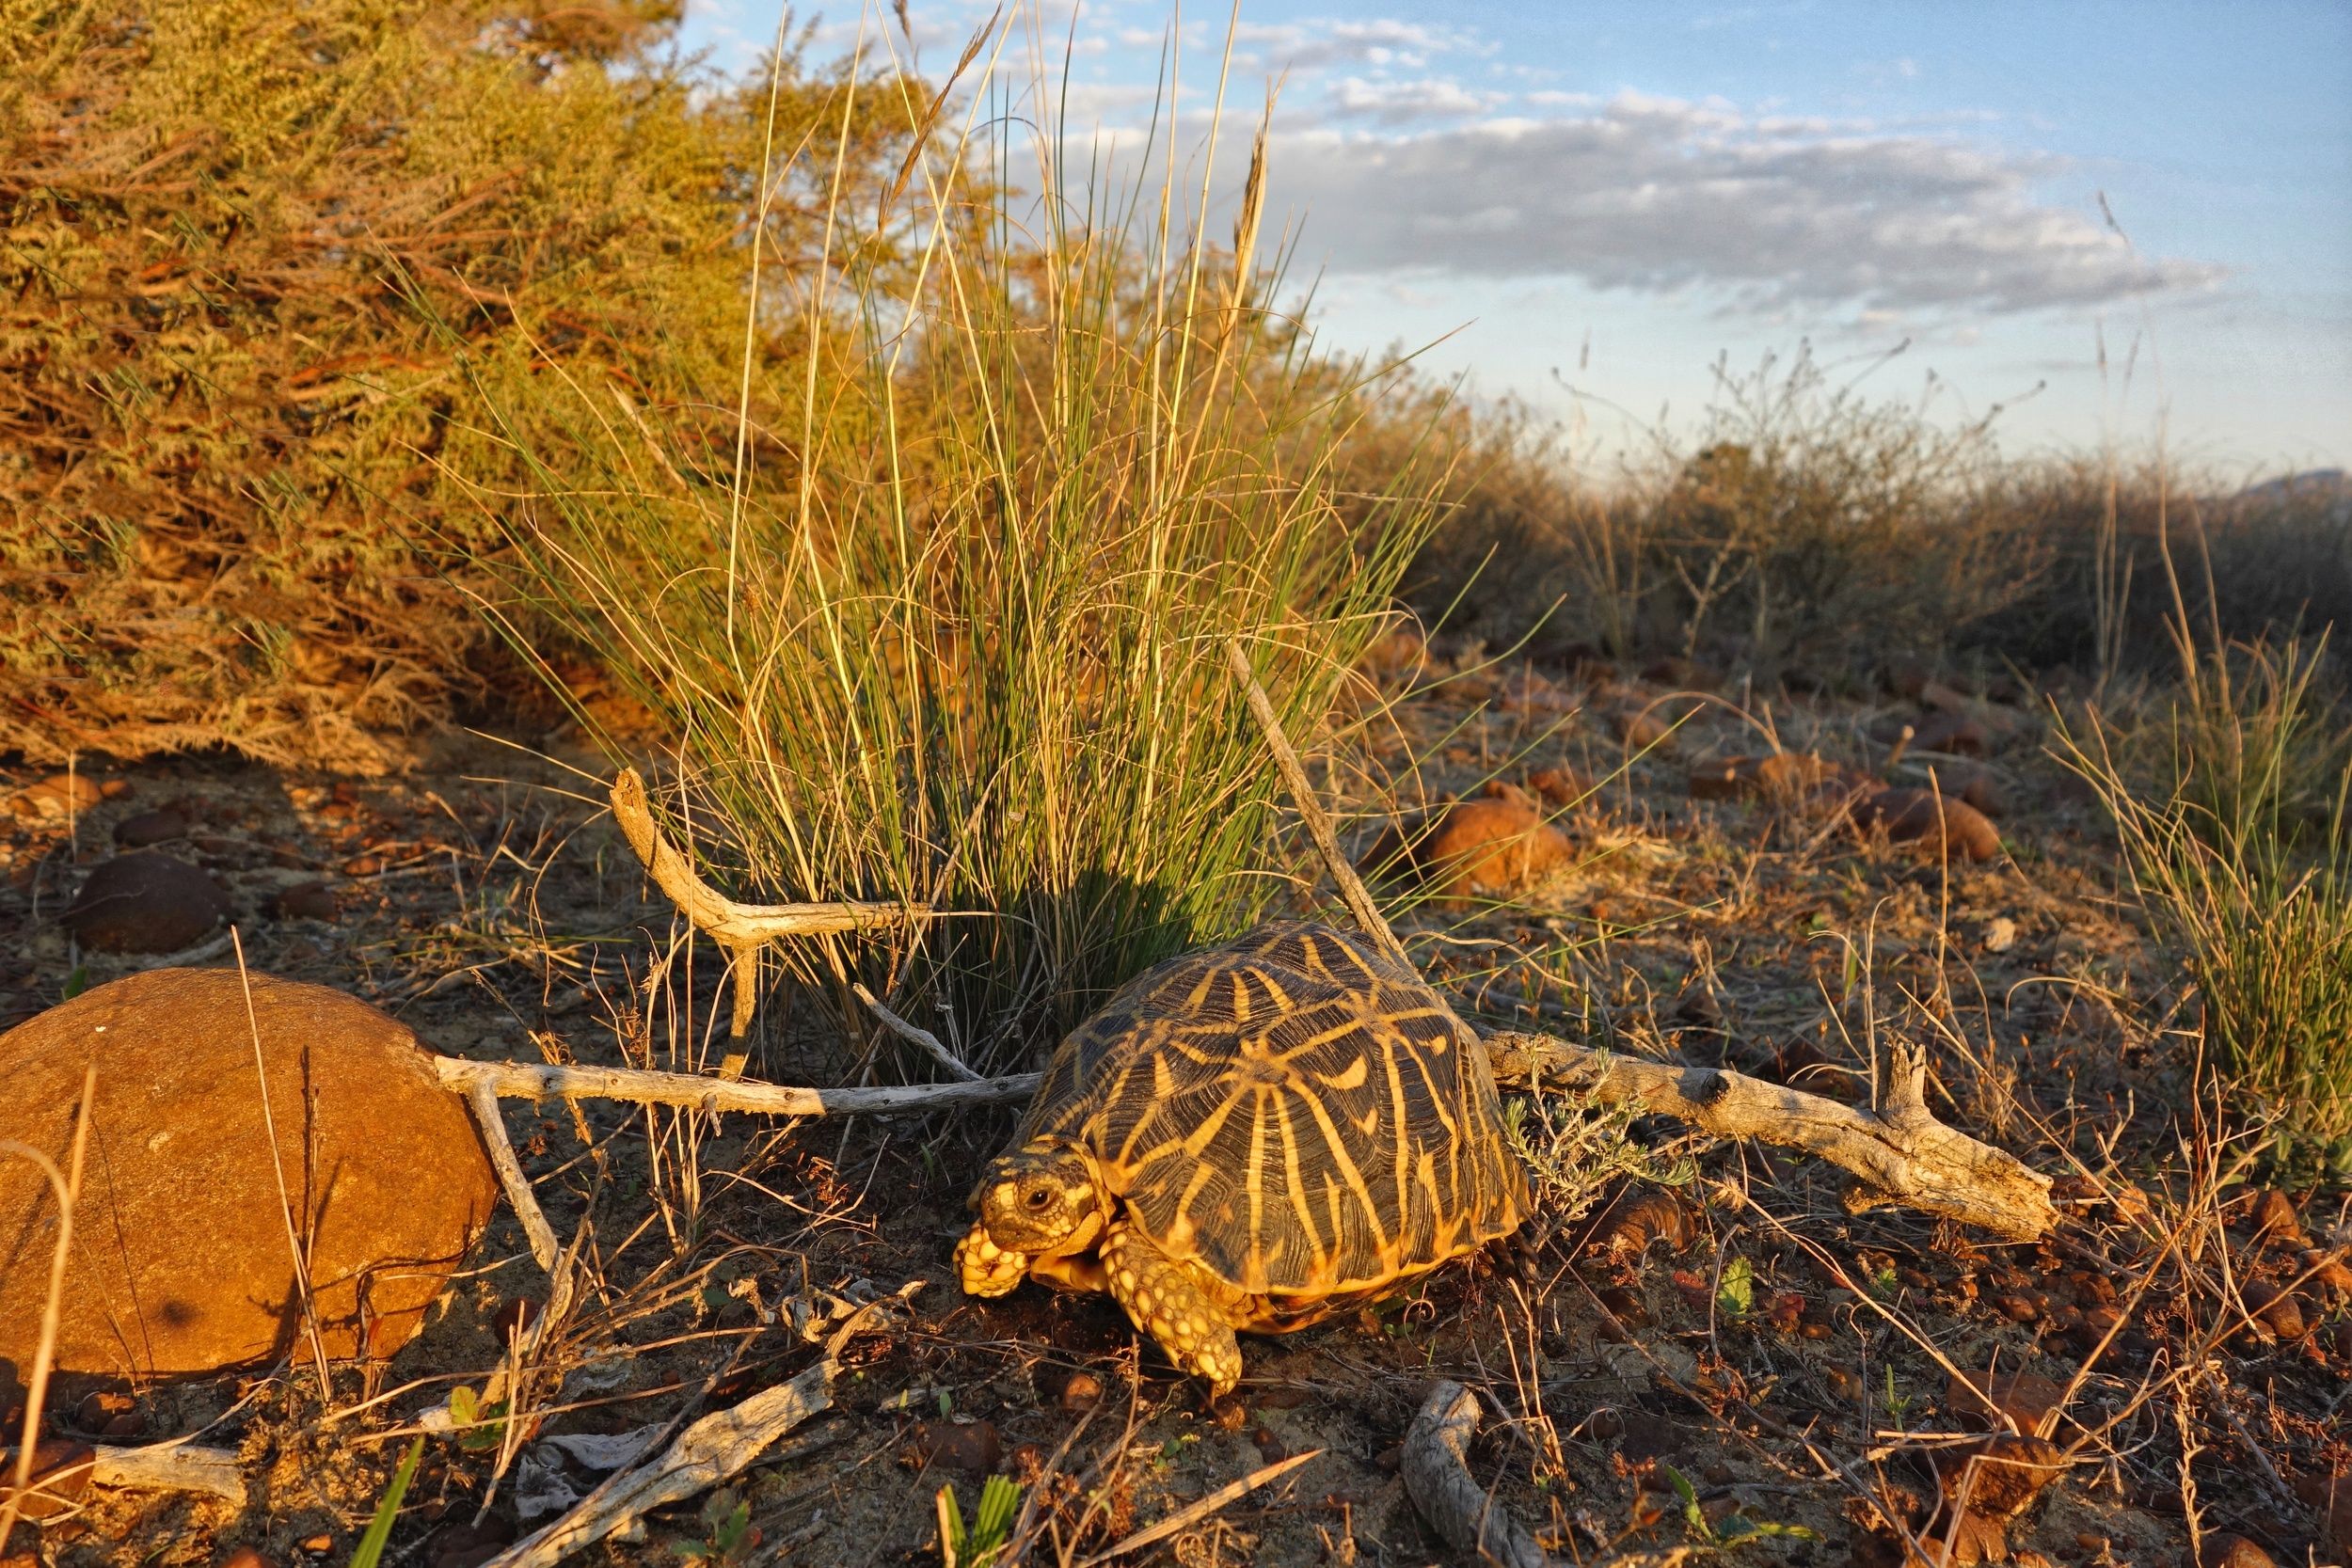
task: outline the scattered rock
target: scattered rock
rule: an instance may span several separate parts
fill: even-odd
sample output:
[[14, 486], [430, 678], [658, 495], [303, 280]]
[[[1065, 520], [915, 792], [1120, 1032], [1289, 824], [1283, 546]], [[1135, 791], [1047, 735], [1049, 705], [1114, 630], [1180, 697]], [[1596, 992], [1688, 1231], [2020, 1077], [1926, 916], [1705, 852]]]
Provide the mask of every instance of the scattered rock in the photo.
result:
[[1565, 765], [1555, 765], [1530, 771], [1524, 783], [1546, 805], [1555, 811], [1566, 810], [1584, 800], [1594, 793], [1596, 787], [1574, 769]]
[[1427, 668], [1429, 654], [1425, 641], [1417, 629], [1409, 626], [1399, 626], [1389, 631], [1367, 648], [1359, 662], [1359, 667], [1382, 683], [1408, 683], [1419, 679]]
[[1687, 785], [1692, 798], [1710, 800], [1760, 798], [1787, 803], [1822, 793], [1845, 794], [1861, 778], [1850, 769], [1808, 752], [1782, 752], [1764, 755], [1738, 755], [1692, 768]]
[[305, 919], [332, 923], [341, 913], [338, 895], [330, 885], [323, 881], [311, 880], [280, 889], [268, 899], [267, 911], [278, 921]]
[[2284, 1193], [2274, 1188], [2264, 1192], [2253, 1212], [2252, 1220], [2257, 1240], [2266, 1243], [2276, 1243], [2291, 1247], [2299, 1248], [2309, 1245], [2295, 1202]]
[[6, 799], [7, 809], [18, 816], [40, 820], [62, 818], [87, 811], [106, 798], [99, 784], [84, 774], [56, 773], [18, 790]]
[[2046, 1437], [2054, 1434], [2065, 1392], [2063, 1385], [2026, 1370], [1952, 1376], [1947, 1382], [1947, 1405], [1957, 1417], [1997, 1429], [2008, 1422], [2023, 1434]]
[[2249, 1312], [2282, 1341], [2299, 1340], [2307, 1331], [2309, 1324], [2295, 1295], [2269, 1282], [2250, 1279], [2242, 1286], [2241, 1294]]
[[1998, 916], [1987, 922], [1982, 934], [1982, 945], [1988, 953], [2000, 954], [2008, 952], [2014, 947], [2018, 939], [2018, 927], [2014, 919], [2007, 916]]
[[1690, 1220], [1679, 1202], [1670, 1194], [1654, 1190], [1629, 1192], [1605, 1209], [1588, 1232], [1584, 1245], [1587, 1250], [1640, 1256], [1655, 1243], [1663, 1242], [1670, 1252], [1678, 1251], [1688, 1243], [1691, 1233]]
[[1082, 1370], [1073, 1373], [1065, 1383], [1058, 1397], [1058, 1402], [1063, 1409], [1075, 1413], [1090, 1409], [1100, 1402], [1104, 1390], [1101, 1380], [1092, 1374]]
[[[66, 1438], [43, 1437], [34, 1447], [32, 1471], [19, 1504], [19, 1517], [39, 1520], [73, 1510], [89, 1486], [95, 1450], [89, 1444]], [[13, 1445], [0, 1449], [0, 1507], [4, 1507], [14, 1494], [13, 1479], [19, 1449]]]
[[1566, 839], [1515, 785], [1502, 787], [1519, 798], [1483, 798], [1456, 802], [1444, 810], [1434, 827], [1393, 829], [1383, 834], [1363, 862], [1366, 870], [1390, 874], [1409, 872], [1440, 897], [1464, 898], [1482, 894], [1506, 895], [1518, 891], [1571, 856]]
[[1990, 739], [1985, 727], [1975, 719], [1960, 713], [1940, 712], [1925, 715], [1913, 723], [1909, 751], [1962, 755], [1982, 755]]
[[1971, 806], [1927, 789], [1885, 789], [1855, 805], [1851, 819], [1864, 830], [1883, 827], [1890, 843], [1923, 843], [1945, 849], [1953, 857], [1977, 862], [1991, 861], [2000, 853], [2000, 835], [1990, 820]]
[[2230, 1532], [2204, 1536], [2197, 1560], [2197, 1568], [2277, 1568], [2276, 1561], [2270, 1553], [2246, 1537]]
[[117, 846], [132, 848], [144, 848], [183, 837], [188, 832], [189, 825], [185, 816], [168, 808], [137, 813], [118, 822], [112, 833]]
[[[87, 1064], [98, 1068], [91, 1148], [76, 1234], [111, 1239], [74, 1257], [55, 1362], [61, 1371], [129, 1379], [211, 1371], [268, 1359], [294, 1348], [302, 1329], [276, 1173], [282, 1168], [309, 1249], [317, 1323], [329, 1355], [389, 1354], [405, 1342], [489, 1215], [498, 1186], [464, 1104], [438, 1084], [409, 1028], [361, 1002], [328, 989], [254, 974], [251, 999], [278, 1144], [274, 1161], [244, 990], [233, 970], [150, 971], [97, 988], [0, 1036], [0, 1133], [63, 1158]], [[0, 1164], [0, 1356], [27, 1365], [37, 1340], [54, 1220], [47, 1183], [23, 1161]]]
[[221, 889], [202, 870], [161, 852], [142, 851], [109, 860], [93, 870], [61, 920], [86, 945], [106, 953], [166, 954], [181, 951], [201, 941], [227, 918], [230, 908]]
[[1666, 750], [1671, 748], [1672, 725], [1658, 712], [1649, 708], [1625, 707], [1613, 712], [1609, 721], [1612, 731], [1628, 748], [1634, 751]]
[[983, 1474], [995, 1471], [1002, 1458], [1001, 1439], [993, 1423], [986, 1420], [961, 1421], [944, 1419], [920, 1421], [917, 1425], [916, 1450], [923, 1463]]
[[1522, 665], [1506, 677], [1502, 685], [1500, 700], [1504, 711], [1542, 716], [1565, 714], [1579, 707], [1581, 700], [1579, 694], [1557, 686], [1531, 666]]

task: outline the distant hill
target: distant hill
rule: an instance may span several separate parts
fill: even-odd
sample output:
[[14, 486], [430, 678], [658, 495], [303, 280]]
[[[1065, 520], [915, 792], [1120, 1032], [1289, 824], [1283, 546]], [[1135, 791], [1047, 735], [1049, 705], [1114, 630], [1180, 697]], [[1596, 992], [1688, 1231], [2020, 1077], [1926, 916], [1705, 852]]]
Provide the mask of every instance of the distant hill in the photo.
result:
[[2335, 503], [2352, 508], [2352, 475], [2341, 467], [2299, 471], [2247, 486], [2231, 498], [2236, 501], [2260, 505], [2285, 503]]

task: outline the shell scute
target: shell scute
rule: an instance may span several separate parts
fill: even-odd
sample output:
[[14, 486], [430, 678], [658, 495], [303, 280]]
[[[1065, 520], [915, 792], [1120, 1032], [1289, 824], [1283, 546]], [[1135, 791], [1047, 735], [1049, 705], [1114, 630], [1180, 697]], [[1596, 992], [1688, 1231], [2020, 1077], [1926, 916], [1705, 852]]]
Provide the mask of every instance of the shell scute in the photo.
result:
[[1482, 1050], [1432, 990], [1362, 939], [1320, 926], [1265, 926], [1225, 946], [1172, 959], [1137, 977], [1062, 1042], [1019, 1136], [1056, 1132], [1092, 1148], [1135, 1225], [1174, 1255], [1194, 1259], [1237, 1289], [1306, 1300], [1384, 1286], [1516, 1228], [1527, 1207], [1525, 1174], [1502, 1140], [1499, 1101]]

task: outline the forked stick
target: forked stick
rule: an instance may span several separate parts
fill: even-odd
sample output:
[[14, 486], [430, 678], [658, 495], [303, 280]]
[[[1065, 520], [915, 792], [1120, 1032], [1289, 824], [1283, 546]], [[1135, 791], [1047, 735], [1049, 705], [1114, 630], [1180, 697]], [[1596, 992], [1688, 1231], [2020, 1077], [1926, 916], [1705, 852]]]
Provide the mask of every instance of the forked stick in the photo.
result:
[[758, 953], [765, 944], [784, 938], [887, 928], [933, 912], [926, 906], [866, 902], [818, 902], [785, 905], [754, 905], [728, 899], [702, 881], [686, 859], [662, 838], [652, 816], [644, 781], [634, 768], [624, 768], [609, 791], [612, 809], [625, 837], [656, 883], [694, 927], [726, 949], [733, 960], [735, 995], [730, 1035], [739, 1038], [748, 1029], [757, 996]]

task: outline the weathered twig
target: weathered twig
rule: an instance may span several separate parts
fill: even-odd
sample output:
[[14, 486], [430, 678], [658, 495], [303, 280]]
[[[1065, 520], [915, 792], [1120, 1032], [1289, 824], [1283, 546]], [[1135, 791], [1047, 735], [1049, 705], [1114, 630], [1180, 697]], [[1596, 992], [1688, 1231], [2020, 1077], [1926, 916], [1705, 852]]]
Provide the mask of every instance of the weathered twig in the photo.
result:
[[523, 1228], [535, 1259], [551, 1277], [558, 1266], [559, 1243], [516, 1158], [498, 1104], [498, 1094], [488, 1075], [475, 1076], [465, 1085], [465, 1093], [502, 1187]]
[[1487, 1037], [1489, 1062], [1499, 1084], [1535, 1082], [1588, 1094], [1601, 1103], [1636, 1105], [1676, 1117], [1710, 1135], [1761, 1141], [1805, 1151], [1841, 1166], [1865, 1183], [1846, 1196], [1850, 1211], [1897, 1202], [2023, 1241], [2040, 1238], [2057, 1222], [2048, 1180], [2008, 1152], [1981, 1143], [1936, 1120], [1925, 1104], [1926, 1066], [1921, 1052], [1908, 1048], [1896, 1053], [1883, 1106], [1870, 1111], [1724, 1069], [1645, 1061], [1594, 1050], [1546, 1036], [1504, 1033]]
[[652, 816], [644, 782], [634, 768], [625, 768], [615, 779], [609, 793], [614, 819], [655, 882], [696, 927], [727, 950], [734, 963], [734, 1004], [730, 1034], [739, 1038], [747, 1031], [757, 997], [758, 952], [765, 944], [784, 938], [889, 928], [932, 913], [927, 906], [867, 902], [818, 902], [785, 905], [752, 905], [726, 898], [705, 883], [682, 856], [662, 838]]
[[1340, 848], [1333, 827], [1310, 784], [1301, 763], [1237, 639], [1229, 639], [1225, 648], [1229, 664], [1243, 686], [1249, 709], [1263, 733], [1298, 811], [1353, 915], [1362, 929], [1398, 960], [1410, 962], [1368, 890]]
[[854, 1334], [867, 1330], [873, 1319], [899, 1295], [867, 1304], [829, 1338], [822, 1360], [787, 1382], [762, 1391], [729, 1409], [706, 1416], [688, 1426], [668, 1449], [640, 1470], [617, 1474], [567, 1513], [487, 1561], [484, 1568], [547, 1568], [623, 1528], [650, 1511], [694, 1497], [739, 1475], [788, 1431], [830, 1407], [830, 1384], [838, 1371], [838, 1354]]
[[707, 1111], [802, 1117], [915, 1114], [1022, 1101], [1033, 1093], [1041, 1075], [1032, 1073], [951, 1084], [833, 1088], [811, 1088], [638, 1069], [504, 1062], [487, 1063], [437, 1055], [432, 1063], [444, 1085], [469, 1095], [475, 1083], [485, 1083], [501, 1099], [592, 1098], [679, 1106]]
[[1158, 1522], [1133, 1533], [1108, 1547], [1081, 1560], [1078, 1568], [1089, 1568], [1167, 1540], [1253, 1491], [1267, 1484], [1323, 1454], [1327, 1450], [1316, 1449], [1267, 1463], [1247, 1475], [1205, 1496]]
[[924, 1051], [955, 1079], [965, 1082], [978, 1082], [981, 1078], [956, 1057], [935, 1035], [902, 1018], [884, 1006], [861, 983], [851, 985], [852, 991], [876, 1018], [895, 1034]]
[[1468, 1449], [1482, 1418], [1476, 1397], [1457, 1383], [1438, 1381], [1409, 1428], [1401, 1449], [1401, 1470], [1408, 1497], [1424, 1519], [1454, 1547], [1505, 1568], [1547, 1568], [1548, 1558], [1534, 1539], [1472, 1479], [1468, 1468]]
[[247, 1497], [238, 1452], [230, 1449], [177, 1444], [138, 1447], [97, 1446], [90, 1474], [92, 1484], [109, 1488], [205, 1494], [242, 1507]]

